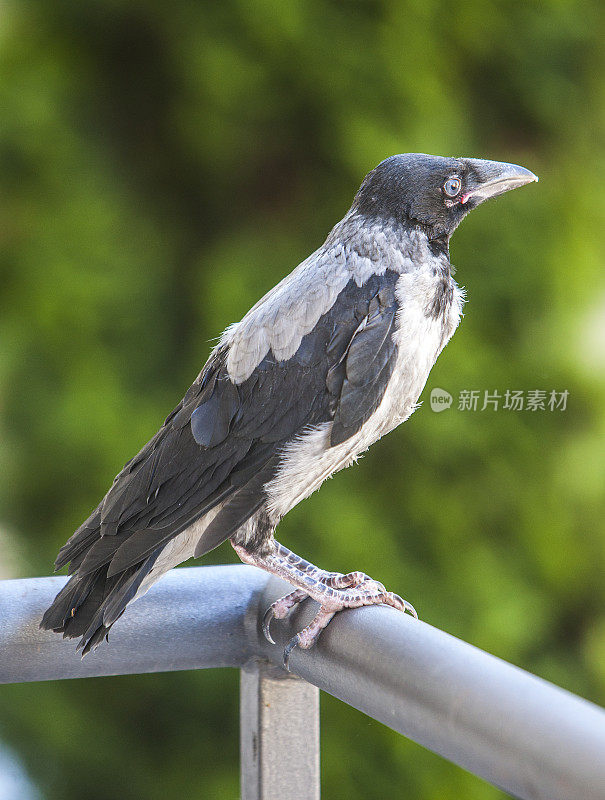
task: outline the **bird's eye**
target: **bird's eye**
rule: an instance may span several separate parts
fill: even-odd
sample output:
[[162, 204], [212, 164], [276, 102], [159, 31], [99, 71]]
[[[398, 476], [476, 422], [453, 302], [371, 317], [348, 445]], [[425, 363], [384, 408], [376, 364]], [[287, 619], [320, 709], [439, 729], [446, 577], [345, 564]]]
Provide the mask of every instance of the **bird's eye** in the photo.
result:
[[443, 189], [446, 195], [453, 198], [458, 195], [461, 189], [461, 180], [456, 177], [447, 179], [443, 185]]

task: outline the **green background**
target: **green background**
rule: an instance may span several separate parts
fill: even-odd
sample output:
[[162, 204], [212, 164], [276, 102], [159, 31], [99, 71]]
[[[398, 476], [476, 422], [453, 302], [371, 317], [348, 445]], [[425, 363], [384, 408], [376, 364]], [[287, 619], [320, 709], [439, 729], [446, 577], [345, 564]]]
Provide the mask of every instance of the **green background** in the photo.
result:
[[[346, 210], [364, 174], [389, 154], [410, 151], [492, 158], [520, 163], [538, 173], [540, 181], [474, 211], [454, 236], [450, 253], [469, 298], [464, 321], [429, 377], [422, 408], [402, 427], [289, 515], [278, 530], [281, 541], [327, 569], [363, 569], [406, 596], [428, 622], [597, 702], [605, 703], [604, 475], [605, 471], [605, 161], [604, 18], [601, 1], [487, 2], [295, 2], [34, 2], [6, 0], [0, 24], [0, 567], [3, 577], [48, 575], [57, 550], [103, 495], [117, 471], [150, 437], [196, 375], [218, 334], [317, 246]], [[16, 751], [45, 799], [236, 798], [238, 794], [237, 673], [221, 670], [1, 687], [0, 737]], [[333, 699], [322, 697], [322, 779], [325, 798], [391, 797], [488, 800], [502, 793]], [[458, 411], [457, 396], [464, 390], [569, 390], [567, 411]], [[427, 400], [434, 386], [454, 395], [453, 408], [436, 415]], [[204, 563], [236, 561], [225, 544]]]

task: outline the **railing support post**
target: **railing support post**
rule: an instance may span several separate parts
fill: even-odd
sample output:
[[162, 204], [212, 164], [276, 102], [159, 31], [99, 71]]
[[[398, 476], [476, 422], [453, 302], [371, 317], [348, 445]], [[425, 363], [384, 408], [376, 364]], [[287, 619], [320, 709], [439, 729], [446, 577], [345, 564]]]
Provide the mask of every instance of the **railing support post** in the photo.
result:
[[320, 800], [319, 752], [319, 689], [263, 660], [252, 660], [241, 669], [240, 703], [241, 800]]

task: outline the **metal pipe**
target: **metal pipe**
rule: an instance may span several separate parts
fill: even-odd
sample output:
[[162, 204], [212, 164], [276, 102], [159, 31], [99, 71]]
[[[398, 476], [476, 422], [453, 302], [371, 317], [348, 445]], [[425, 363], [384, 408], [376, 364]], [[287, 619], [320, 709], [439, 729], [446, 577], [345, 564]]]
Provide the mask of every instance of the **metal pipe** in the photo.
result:
[[83, 659], [75, 651], [77, 640], [63, 639], [60, 635], [38, 629], [41, 616], [66, 581], [64, 576], [0, 581], [0, 683], [20, 682], [219, 667], [240, 667], [253, 655], [245, 635], [246, 615], [253, 612], [257, 598], [267, 581], [267, 576], [255, 567], [234, 566], [183, 568], [169, 572], [142, 598], [133, 604], [111, 630], [108, 644], [104, 643]]
[[[315, 648], [307, 652], [295, 648], [289, 661], [292, 671], [327, 692], [515, 796], [528, 800], [605, 800], [605, 711], [594, 705], [420, 621], [384, 606], [345, 611], [337, 615], [322, 634]], [[277, 645], [270, 645], [259, 638], [262, 652], [275, 664], [281, 663], [283, 647], [292, 636], [311, 620], [316, 604], [306, 603], [306, 607], [294, 612], [287, 621], [274, 621], [271, 630]], [[286, 588], [282, 581], [272, 580], [260, 600], [258, 615], [262, 620], [262, 613]]]
[[[290, 662], [293, 673], [516, 796], [533, 800], [605, 800], [605, 711], [436, 629], [384, 606], [342, 612], [334, 618], [312, 651], [293, 651]], [[224, 666], [243, 666], [250, 658], [263, 657], [279, 665], [286, 641], [310, 619], [314, 606], [307, 602], [287, 620], [273, 622], [272, 633], [278, 645], [267, 644], [260, 631], [260, 620], [268, 604], [289, 588], [249, 566], [176, 569], [164, 577], [117, 622], [106, 645], [81, 661], [74, 651], [74, 643], [37, 629], [39, 617], [65, 579], [51, 578], [0, 582], [0, 681], [7, 682]]]

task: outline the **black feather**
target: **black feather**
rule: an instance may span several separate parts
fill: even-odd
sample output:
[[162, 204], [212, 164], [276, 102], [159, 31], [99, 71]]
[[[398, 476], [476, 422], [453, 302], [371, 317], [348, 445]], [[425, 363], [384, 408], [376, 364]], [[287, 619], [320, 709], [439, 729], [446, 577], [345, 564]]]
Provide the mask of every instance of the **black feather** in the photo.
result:
[[87, 551], [90, 546], [95, 542], [99, 534], [100, 511], [98, 507], [85, 522], [79, 527], [68, 541], [60, 550], [55, 562], [54, 567], [56, 571], [67, 565], [71, 561]]
[[331, 445], [334, 446], [345, 441], [358, 431], [376, 410], [384, 395], [395, 364], [396, 344], [394, 337], [397, 307], [393, 287], [386, 286], [371, 301], [365, 326], [358, 331], [351, 341], [343, 364], [338, 366], [339, 371], [330, 376], [332, 383], [337, 376], [343, 376], [342, 387], [331, 433]]
[[191, 416], [191, 428], [194, 438], [197, 443], [206, 447], [212, 447], [222, 442], [227, 437], [232, 420], [238, 410], [240, 400], [237, 388], [229, 379], [223, 379], [221, 385], [214, 383], [208, 397], [194, 410]]
[[145, 578], [149, 574], [161, 552], [161, 548], [157, 548], [137, 569], [122, 572], [119, 580], [107, 596], [103, 604], [103, 625], [108, 629], [121, 615], [129, 602], [133, 599]]
[[262, 470], [258, 471], [243, 487], [236, 492], [207, 527], [195, 548], [194, 557], [199, 557], [210, 551], [235, 533], [255, 512], [259, 510], [266, 500], [263, 489], [264, 484], [273, 477], [279, 460], [279, 456], [274, 456], [265, 466]]

